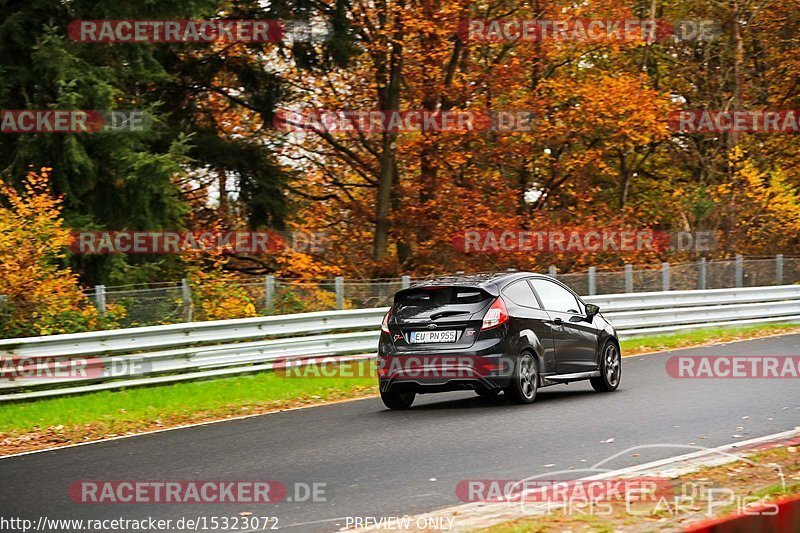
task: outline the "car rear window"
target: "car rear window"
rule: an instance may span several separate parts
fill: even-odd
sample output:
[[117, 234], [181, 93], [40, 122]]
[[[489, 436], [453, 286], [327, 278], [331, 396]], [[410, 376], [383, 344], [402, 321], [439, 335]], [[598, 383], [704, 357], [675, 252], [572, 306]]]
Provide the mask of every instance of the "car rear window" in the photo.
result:
[[402, 311], [423, 311], [446, 307], [475, 311], [481, 308], [486, 302], [492, 298], [490, 294], [479, 288], [457, 287], [438, 287], [436, 288], [424, 288], [407, 290], [397, 295], [395, 299], [396, 311], [403, 314]]

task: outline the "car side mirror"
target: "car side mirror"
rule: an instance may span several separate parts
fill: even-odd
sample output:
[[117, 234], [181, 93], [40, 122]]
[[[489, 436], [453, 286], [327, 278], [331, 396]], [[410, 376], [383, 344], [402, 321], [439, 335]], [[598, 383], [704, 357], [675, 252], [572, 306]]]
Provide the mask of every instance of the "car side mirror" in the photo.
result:
[[600, 310], [599, 306], [598, 306], [594, 304], [586, 304], [585, 306], [586, 314], [588, 318], [591, 318], [598, 314]]

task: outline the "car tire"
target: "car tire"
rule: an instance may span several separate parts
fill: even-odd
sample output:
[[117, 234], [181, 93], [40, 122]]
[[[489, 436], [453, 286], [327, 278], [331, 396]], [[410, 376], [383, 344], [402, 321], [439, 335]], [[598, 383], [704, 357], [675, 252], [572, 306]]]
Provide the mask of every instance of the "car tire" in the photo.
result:
[[409, 409], [415, 400], [416, 393], [412, 392], [380, 392], [381, 398], [385, 406], [390, 409]]
[[497, 396], [502, 390], [497, 388], [492, 389], [486, 388], [476, 388], [475, 391], [479, 397], [492, 398]]
[[539, 386], [539, 375], [538, 362], [535, 356], [525, 351], [516, 361], [514, 370], [511, 382], [505, 390], [505, 394], [510, 398], [512, 402], [522, 404], [528, 404], [534, 402]]
[[600, 376], [595, 378], [591, 378], [590, 382], [595, 391], [600, 392], [611, 392], [616, 390], [619, 386], [621, 379], [621, 355], [617, 344], [610, 340], [604, 345], [600, 360]]

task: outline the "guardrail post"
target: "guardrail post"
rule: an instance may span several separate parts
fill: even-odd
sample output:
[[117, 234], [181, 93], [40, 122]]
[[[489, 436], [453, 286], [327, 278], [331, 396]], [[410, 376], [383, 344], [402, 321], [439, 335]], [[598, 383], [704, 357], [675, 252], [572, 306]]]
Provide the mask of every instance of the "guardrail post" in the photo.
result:
[[339, 311], [344, 309], [344, 288], [343, 277], [337, 276], [335, 279], [335, 285], [336, 307]]
[[625, 264], [625, 293], [633, 293], [633, 266], [629, 264]]
[[782, 285], [783, 283], [784, 266], [783, 261], [783, 254], [776, 254], [776, 285]]
[[743, 286], [743, 259], [742, 255], [738, 254], [735, 257], [735, 285], [738, 289]]
[[405, 289], [410, 287], [410, 276], [408, 275], [404, 275], [402, 276], [401, 277], [401, 289]]
[[554, 265], [550, 265], [549, 268], [548, 275], [553, 278], [556, 278], [557, 274], [557, 267]]
[[275, 277], [272, 275], [265, 275], [265, 311], [268, 312], [272, 310], [274, 304], [275, 282]]
[[669, 262], [662, 262], [662, 291], [670, 291], [670, 279]]
[[181, 281], [181, 290], [183, 306], [184, 318], [184, 322], [191, 322], [193, 317], [193, 307], [191, 295], [191, 289], [187, 279], [183, 278]]
[[706, 290], [707, 286], [707, 262], [705, 257], [701, 257], [699, 264], [699, 277], [698, 290]]
[[596, 267], [591, 266], [588, 270], [588, 296], [592, 296], [596, 295]]
[[106, 305], [106, 300], [105, 285], [95, 285], [95, 303], [96, 307], [101, 315], [105, 313], [107, 308]]

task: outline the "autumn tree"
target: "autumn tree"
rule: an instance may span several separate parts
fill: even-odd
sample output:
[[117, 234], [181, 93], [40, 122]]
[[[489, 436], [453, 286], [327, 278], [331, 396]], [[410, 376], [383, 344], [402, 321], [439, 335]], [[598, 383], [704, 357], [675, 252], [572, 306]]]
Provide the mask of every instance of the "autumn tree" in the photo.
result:
[[91, 330], [111, 326], [123, 315], [124, 309], [111, 305], [102, 317], [80, 289], [77, 275], [65, 266], [66, 251], [70, 241], [70, 235], [61, 218], [62, 201], [51, 193], [48, 182], [50, 169], [45, 168], [38, 172], [29, 171], [22, 181], [24, 192], [20, 193], [8, 184], [3, 182], [0, 192], [0, 318], [0, 334], [4, 337], [20, 337]]
[[[299, 72], [293, 83], [300, 87], [293, 102], [298, 108], [382, 110], [471, 111], [529, 111], [535, 118], [531, 131], [482, 132], [364, 133], [349, 136], [320, 130], [288, 137], [283, 154], [304, 170], [302, 191], [297, 194], [297, 215], [315, 227], [332, 228], [341, 238], [340, 252], [329, 255], [329, 261], [350, 263], [359, 275], [394, 275], [399, 271], [432, 272], [447, 268], [495, 268], [483, 258], [458, 256], [450, 244], [453, 233], [469, 221], [480, 226], [520, 228], [549, 226], [566, 220], [579, 225], [590, 209], [576, 208], [589, 200], [595, 217], [622, 220], [630, 181], [658, 144], [666, 139], [667, 96], [649, 87], [647, 79], [623, 60], [637, 43], [471, 42], [457, 31], [464, 18], [566, 18], [587, 16], [589, 8], [552, 4], [532, 7], [513, 3], [411, 2], [353, 6], [353, 16], [361, 51], [348, 69], [323, 72], [314, 77]], [[611, 2], [592, 6], [594, 16], [621, 18], [633, 16], [629, 8]], [[518, 267], [538, 265], [535, 257], [513, 262]], [[390, 237], [385, 247], [383, 233]]]

